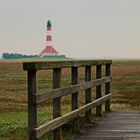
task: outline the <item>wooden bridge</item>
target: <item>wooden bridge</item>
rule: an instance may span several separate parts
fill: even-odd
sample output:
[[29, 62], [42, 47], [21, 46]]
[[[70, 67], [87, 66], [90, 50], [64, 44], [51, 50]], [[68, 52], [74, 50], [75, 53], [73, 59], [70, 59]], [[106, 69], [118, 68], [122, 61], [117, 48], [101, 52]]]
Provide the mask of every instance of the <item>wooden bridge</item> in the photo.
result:
[[[86, 124], [88, 124], [77, 136], [72, 139], [77, 140], [129, 140], [131, 139], [136, 140], [140, 139], [140, 112], [132, 111], [124, 111], [110, 112], [110, 98], [111, 100], [110, 85], [111, 79], [110, 74], [110, 70], [112, 61], [110, 60], [69, 60], [65, 61], [59, 61], [37, 62], [27, 62], [23, 64], [23, 68], [28, 72], [28, 126], [29, 140], [37, 140], [41, 138], [45, 134], [49, 132], [53, 132], [53, 140], [63, 140], [62, 130], [63, 131], [62, 127], [66, 124], [70, 125], [73, 132], [79, 132], [80, 128], [79, 122], [81, 115], [85, 120]], [[48, 70], [53, 69], [53, 90], [46, 92], [42, 94], [38, 93], [37, 81], [37, 71], [42, 70]], [[52, 99], [53, 103], [53, 119], [38, 127], [37, 120], [37, 111], [38, 105], [47, 101]], [[71, 85], [66, 87], [60, 88], [61, 78], [61, 70], [64, 68], [71, 68]], [[62, 96], [72, 95], [70, 99], [71, 101], [71, 112], [70, 112], [62, 116], [61, 109], [61, 104]], [[85, 82], [81, 83], [78, 82], [79, 77], [78, 70], [81, 66], [85, 68]], [[85, 98], [85, 105], [79, 108], [78, 97], [80, 91], [86, 91], [82, 98]], [[95, 117], [102, 117], [98, 121], [93, 122], [93, 109], [96, 108]], [[96, 78], [92, 79], [92, 67], [96, 67]], [[92, 95], [94, 86], [96, 89], [96, 100], [93, 100]], [[102, 107], [104, 104], [105, 110], [106, 114], [102, 116]], [[105, 86], [104, 90], [104, 94], [103, 96], [102, 88], [103, 84]]]
[[116, 112], [111, 112], [105, 115], [104, 117], [97, 121], [94, 122], [96, 123], [91, 124], [83, 129], [81, 133], [78, 133], [80, 134], [73, 139], [76, 140], [140, 140], [140, 112], [136, 111], [114, 111]]

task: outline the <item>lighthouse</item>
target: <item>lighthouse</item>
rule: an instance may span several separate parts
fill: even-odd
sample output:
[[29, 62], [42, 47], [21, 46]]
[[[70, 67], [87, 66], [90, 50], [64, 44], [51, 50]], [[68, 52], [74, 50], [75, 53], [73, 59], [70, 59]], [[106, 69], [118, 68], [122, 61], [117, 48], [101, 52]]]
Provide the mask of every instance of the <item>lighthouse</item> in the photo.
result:
[[52, 29], [52, 24], [50, 20], [48, 20], [47, 23], [46, 27], [47, 27], [46, 43], [46, 45], [44, 49], [43, 51], [42, 49], [42, 53], [41, 51], [40, 56], [44, 57], [47, 56], [55, 56], [53, 57], [60, 56], [65, 56], [60, 54], [59, 55], [58, 51], [56, 51], [53, 47], [52, 42], [53, 40], [52, 35], [52, 31], [51, 33]]

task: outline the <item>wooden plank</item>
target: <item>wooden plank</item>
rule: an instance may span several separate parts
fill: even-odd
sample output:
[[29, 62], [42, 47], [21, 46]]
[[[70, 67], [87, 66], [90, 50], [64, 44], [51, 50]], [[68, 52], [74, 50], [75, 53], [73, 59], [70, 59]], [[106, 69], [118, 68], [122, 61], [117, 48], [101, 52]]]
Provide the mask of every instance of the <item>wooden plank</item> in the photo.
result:
[[36, 71], [28, 71], [28, 139], [31, 140], [38, 140], [35, 135], [34, 132], [34, 128], [37, 127], [37, 109], [36, 102], [34, 97], [34, 93], [35, 95], [37, 91], [37, 82]]
[[[109, 94], [110, 92], [110, 82], [106, 82], [105, 85], [105, 95]], [[110, 64], [106, 64], [105, 73], [106, 76], [110, 76], [110, 71], [111, 67], [110, 69]], [[110, 111], [110, 100], [109, 100], [105, 102], [105, 111], [108, 111], [106, 112]]]
[[115, 111], [108, 113], [100, 120], [95, 122], [92, 126], [83, 128], [82, 131], [86, 132], [84, 133], [79, 134], [79, 136], [74, 137], [74, 140], [140, 140], [140, 111], [136, 111], [131, 110], [127, 111]]
[[82, 107], [78, 109], [71, 111], [73, 112], [68, 113], [65, 115], [61, 117], [55, 118], [57, 119], [52, 120], [49, 122], [45, 124], [40, 126], [41, 127], [35, 128], [36, 137], [39, 138], [46, 133], [50, 131], [52, 131], [57, 128], [61, 126], [66, 123], [67, 123], [72, 120], [76, 118], [82, 114], [83, 114], [88, 111], [99, 105], [103, 103], [107, 100], [111, 98], [111, 94], [107, 94], [109, 95], [106, 95], [102, 97], [101, 98], [94, 101], [90, 103], [89, 103]]
[[[78, 83], [78, 68], [76, 67], [72, 67], [71, 72], [71, 77], [72, 75], [71, 79], [72, 81], [71, 80], [72, 84], [73, 85], [79, 84]], [[72, 110], [79, 108], [78, 107], [78, 92], [76, 92], [72, 94], [72, 100], [71, 98], [72, 103], [71, 101], [72, 106], [72, 108], [71, 106]]]
[[[72, 67], [71, 70], [71, 81], [72, 85], [74, 85], [78, 84], [78, 67]], [[78, 92], [74, 92], [73, 94], [72, 92], [71, 99], [71, 109], [72, 111], [76, 109], [78, 109]], [[71, 122], [72, 126], [72, 131], [75, 133], [79, 131], [79, 118], [76, 118]]]
[[[86, 81], [91, 81], [91, 66], [86, 66], [85, 69], [85, 81], [88, 82]], [[87, 104], [91, 102], [91, 88], [89, 88], [85, 90], [85, 104]], [[90, 123], [92, 120], [92, 110], [89, 110], [89, 111], [85, 113], [85, 116], [86, 122]]]
[[[61, 97], [56, 97], [58, 98], [54, 98], [53, 101], [53, 117], [54, 119], [61, 116]], [[54, 89], [59, 88], [60, 88], [61, 76], [61, 68], [54, 68], [53, 71], [53, 87]], [[54, 130], [53, 133], [53, 140], [61, 140], [62, 138], [62, 128], [58, 128]]]
[[[101, 68], [103, 67], [101, 65], [97, 65], [96, 68], [96, 79], [100, 79], [102, 74], [101, 72], [103, 70]], [[100, 98], [101, 96], [101, 85], [97, 85], [96, 88], [96, 99]], [[96, 107], [96, 116], [100, 117], [101, 115], [102, 117], [102, 106], [100, 105]]]
[[91, 88], [97, 85], [104, 84], [105, 82], [109, 82], [111, 81], [111, 77], [104, 77], [106, 78], [98, 79], [94, 80], [79, 84], [70, 86], [63, 88], [54, 89], [54, 90], [46, 92], [47, 93], [41, 94], [37, 94], [33, 95], [36, 96], [37, 104], [41, 103], [45, 101], [51, 100], [51, 99], [60, 97], [72, 94], [73, 93], [79, 92], [84, 90], [87, 89]]
[[23, 69], [26, 70], [43, 70], [57, 68], [62, 68], [77, 67], [87, 66], [100, 65], [111, 64], [112, 62], [112, 60], [67, 60], [63, 61], [54, 61], [38, 62], [24, 62], [23, 65]]

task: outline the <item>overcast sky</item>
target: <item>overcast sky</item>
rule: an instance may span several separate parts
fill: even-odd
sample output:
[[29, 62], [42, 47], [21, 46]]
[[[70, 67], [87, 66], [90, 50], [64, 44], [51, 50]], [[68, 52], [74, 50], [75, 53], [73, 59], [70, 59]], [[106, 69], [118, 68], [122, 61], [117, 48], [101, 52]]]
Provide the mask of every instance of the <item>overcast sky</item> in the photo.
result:
[[89, 58], [140, 58], [140, 0], [0, 0], [0, 55], [4, 52], [28, 54], [39, 54], [46, 44], [45, 40], [46, 32], [46, 23], [49, 18], [52, 21], [53, 47], [61, 53], [65, 54], [70, 57]]

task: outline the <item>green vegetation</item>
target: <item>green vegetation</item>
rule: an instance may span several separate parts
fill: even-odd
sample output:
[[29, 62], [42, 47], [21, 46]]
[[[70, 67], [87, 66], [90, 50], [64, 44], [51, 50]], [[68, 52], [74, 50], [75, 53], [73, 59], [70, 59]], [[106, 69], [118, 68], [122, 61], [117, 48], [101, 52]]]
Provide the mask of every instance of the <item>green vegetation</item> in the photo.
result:
[[[3, 53], [2, 58], [7, 59], [38, 59], [42, 57], [39, 55], [26, 55], [15, 53]], [[52, 55], [54, 56], [51, 55], [49, 56], [43, 56], [43, 58], [48, 59], [65, 59], [66, 58], [65, 55]]]
[[[27, 139], [27, 77], [26, 73], [22, 68], [22, 64], [20, 60], [16, 61], [0, 61], [0, 139], [5, 138], [9, 140], [22, 140]], [[139, 94], [140, 88], [140, 60], [130, 60], [124, 61], [114, 61], [112, 67], [112, 78], [113, 76], [111, 87], [111, 93], [113, 94], [112, 103], [112, 110], [135, 109], [140, 109], [140, 92]], [[52, 89], [52, 70], [46, 71], [40, 71], [38, 74], [39, 81], [38, 86], [39, 84], [39, 90], [41, 93], [47, 90]], [[47, 102], [38, 107], [38, 123], [39, 125], [43, 123], [52, 119], [52, 109], [51, 102]], [[61, 82], [62, 87], [70, 85], [71, 76], [70, 75], [70, 69], [63, 69], [62, 74], [62, 84]], [[62, 105], [63, 103], [62, 113], [64, 114], [70, 111], [70, 107], [69, 104], [70, 100], [69, 95], [63, 98]], [[80, 67], [79, 72], [80, 76], [79, 81], [82, 82], [84, 81], [84, 69]], [[83, 97], [85, 93], [80, 93], [79, 100], [81, 106], [84, 102]], [[95, 78], [95, 70], [94, 66], [92, 71], [93, 75], [93, 78]], [[43, 137], [46, 137], [51, 140], [51, 134], [47, 134], [47, 135]], [[95, 97], [95, 89], [93, 89], [93, 100]], [[69, 140], [69, 133], [67, 133], [65, 137]], [[26, 60], [22, 60], [22, 62], [24, 61]]]
[[2, 112], [0, 116], [0, 138], [7, 138], [18, 139], [23, 138], [21, 139], [26, 139], [27, 133], [27, 114], [28, 113], [19, 111], [17, 112], [18, 111], [12, 112], [13, 111], [9, 111], [7, 112]]
[[122, 106], [123, 109], [125, 105], [127, 108], [128, 109], [139, 109], [140, 107], [140, 93], [139, 95], [140, 89], [140, 61], [138, 60], [131, 60], [127, 61], [119, 61], [121, 62], [116, 61], [113, 63], [112, 70], [113, 81], [112, 82], [112, 87], [111, 89], [113, 94], [113, 98], [112, 102], [115, 103], [122, 103], [118, 105], [121, 106]]

